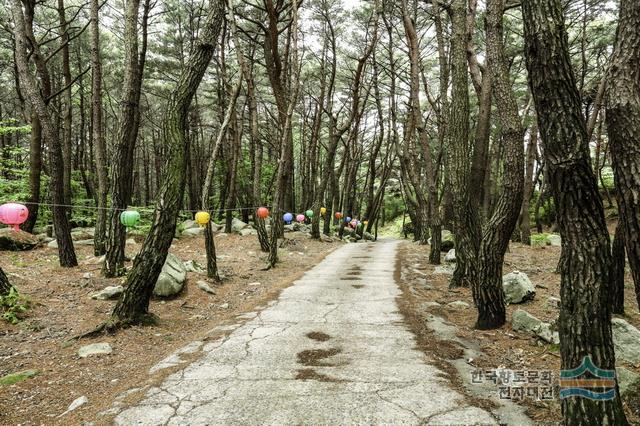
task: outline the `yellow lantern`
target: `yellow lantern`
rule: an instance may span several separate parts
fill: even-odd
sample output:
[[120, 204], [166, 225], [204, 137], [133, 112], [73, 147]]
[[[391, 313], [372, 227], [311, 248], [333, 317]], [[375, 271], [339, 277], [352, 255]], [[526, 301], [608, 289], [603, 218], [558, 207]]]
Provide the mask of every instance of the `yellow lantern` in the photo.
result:
[[201, 211], [197, 213], [196, 212], [195, 219], [196, 223], [202, 227], [206, 226], [209, 223], [210, 219], [210, 214], [207, 212]]
[[323, 217], [326, 213], [327, 209], [325, 207], [321, 207], [320, 212], [320, 213]]

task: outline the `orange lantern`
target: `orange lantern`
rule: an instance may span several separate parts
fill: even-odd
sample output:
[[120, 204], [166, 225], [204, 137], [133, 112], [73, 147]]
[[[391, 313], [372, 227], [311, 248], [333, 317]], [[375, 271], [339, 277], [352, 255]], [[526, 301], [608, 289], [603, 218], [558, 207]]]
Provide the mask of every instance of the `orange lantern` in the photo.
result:
[[257, 214], [258, 218], [262, 219], [266, 219], [269, 215], [269, 210], [265, 207], [261, 207], [257, 209]]
[[342, 213], [340, 212], [336, 212], [335, 214], [335, 218], [339, 220], [343, 217]]

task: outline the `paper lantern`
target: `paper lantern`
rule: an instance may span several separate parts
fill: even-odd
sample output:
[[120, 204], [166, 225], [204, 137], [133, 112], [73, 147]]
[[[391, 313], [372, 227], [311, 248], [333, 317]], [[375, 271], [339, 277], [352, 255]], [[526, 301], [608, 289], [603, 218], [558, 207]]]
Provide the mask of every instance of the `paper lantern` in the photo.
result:
[[196, 212], [195, 219], [196, 222], [199, 226], [204, 227], [209, 223], [210, 219], [210, 215], [209, 213], [204, 211], [201, 211], [197, 213]]
[[305, 220], [305, 215], [303, 214], [298, 214], [296, 218], [296, 220], [300, 223], [304, 222]]
[[293, 220], [293, 215], [290, 213], [285, 213], [283, 216], [283, 221], [288, 224], [290, 224]]
[[121, 224], [128, 228], [131, 228], [136, 226], [139, 221], [140, 217], [140, 213], [134, 210], [126, 210], [128, 211], [123, 211], [120, 215], [120, 220]]
[[312, 210], [308, 210], [305, 212], [306, 216], [306, 217], [311, 218], [309, 219], [313, 218], [314, 214], [314, 211]]
[[347, 216], [345, 219], [345, 221], [346, 223], [350, 223], [352, 220], [352, 218]]
[[357, 226], [358, 222], [356, 220], [352, 220], [350, 223], [350, 227], [355, 229]]
[[28, 211], [27, 207], [21, 204], [15, 203], [8, 203], [0, 206], [0, 222], [12, 226], [14, 231], [19, 231], [19, 226], [27, 220], [28, 216]]
[[335, 218], [338, 219], [338, 220], [342, 218], [342, 213], [340, 212], [336, 212], [335, 214]]
[[320, 212], [320, 213], [323, 217], [326, 213], [327, 209], [325, 207], [321, 207]]
[[269, 215], [269, 210], [265, 207], [261, 207], [257, 209], [257, 217], [261, 219], [266, 219]]

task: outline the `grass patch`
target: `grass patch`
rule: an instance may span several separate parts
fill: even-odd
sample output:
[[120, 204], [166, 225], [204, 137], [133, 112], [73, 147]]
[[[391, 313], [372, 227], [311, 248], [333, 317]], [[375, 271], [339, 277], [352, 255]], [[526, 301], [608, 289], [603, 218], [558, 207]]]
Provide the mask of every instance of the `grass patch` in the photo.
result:
[[0, 379], [0, 386], [7, 386], [15, 384], [38, 375], [40, 371], [34, 370], [26, 370], [21, 372], [9, 374], [1, 378]]

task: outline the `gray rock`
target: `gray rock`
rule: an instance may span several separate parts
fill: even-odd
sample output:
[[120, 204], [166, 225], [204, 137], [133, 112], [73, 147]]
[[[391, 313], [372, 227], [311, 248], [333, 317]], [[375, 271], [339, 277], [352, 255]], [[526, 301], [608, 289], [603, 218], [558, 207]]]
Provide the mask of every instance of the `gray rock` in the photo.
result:
[[78, 357], [85, 358], [93, 355], [112, 354], [113, 350], [109, 343], [96, 343], [81, 347], [78, 351]]
[[451, 249], [446, 255], [445, 258], [445, 262], [450, 263], [456, 263], [456, 253], [455, 249]]
[[122, 293], [124, 289], [122, 286], [109, 286], [98, 292], [91, 295], [91, 298], [95, 300], [108, 300], [118, 298]]
[[552, 234], [547, 237], [547, 244], [551, 246], [560, 247], [562, 242], [561, 236], [556, 234]]
[[205, 231], [205, 227], [200, 227], [196, 228], [189, 228], [184, 230], [181, 234], [182, 237], [187, 237], [200, 236], [204, 235]]
[[284, 232], [293, 232], [295, 231], [293, 223], [288, 225], [284, 225]]
[[320, 237], [320, 241], [328, 243], [332, 243], [334, 241], [332, 237], [324, 234], [325, 233], [321, 233]]
[[229, 303], [223, 303], [225, 304], [221, 304], [220, 307], [222, 309], [228, 309], [230, 307]]
[[95, 233], [94, 229], [91, 233], [84, 228], [75, 228], [75, 229], [71, 231], [71, 236], [73, 241], [77, 241], [93, 239]]
[[640, 375], [634, 372], [623, 367], [617, 367], [616, 370], [617, 380], [619, 387], [620, 395], [624, 397], [629, 391], [634, 390], [640, 390]]
[[620, 318], [612, 318], [611, 324], [612, 324], [613, 339], [616, 359], [620, 360], [624, 360], [633, 364], [637, 364], [640, 363], [640, 330], [630, 324], [626, 321]]
[[250, 225], [236, 218], [233, 218], [232, 223], [232, 232], [237, 233], [246, 228]]
[[441, 304], [437, 302], [433, 301], [428, 301], [430, 302], [425, 302], [420, 305], [423, 309], [425, 309], [433, 307], [441, 307]]
[[179, 227], [184, 230], [192, 229], [196, 229], [200, 227], [194, 220], [186, 220], [180, 224]]
[[89, 401], [87, 397], [85, 396], [81, 396], [73, 401], [68, 408], [64, 413], [60, 415], [60, 417], [64, 416], [64, 415], [77, 409], [84, 405], [86, 405]]
[[0, 230], [0, 251], [4, 250], [13, 251], [25, 251], [33, 249], [38, 246], [40, 241], [39, 238], [24, 231], [15, 231], [9, 228], [4, 228]]
[[203, 291], [209, 294], [215, 295], [216, 294], [216, 290], [209, 286], [209, 284], [204, 281], [198, 281], [197, 283], [197, 287]]
[[512, 314], [512, 328], [517, 331], [523, 331], [538, 337], [549, 343], [559, 344], [559, 337], [558, 333], [552, 330], [551, 324], [542, 321], [524, 310], [518, 309]]
[[94, 244], [94, 240], [92, 239], [85, 239], [87, 240], [82, 240], [74, 241], [74, 246], [93, 246]]
[[534, 285], [526, 274], [522, 272], [515, 271], [504, 276], [503, 277], [503, 287], [505, 295], [505, 301], [509, 304], [514, 304], [521, 303], [534, 298], [535, 296], [535, 287]]
[[200, 265], [197, 261], [193, 260], [189, 260], [189, 261], [183, 263], [187, 272], [200, 273], [205, 273], [206, 269]]
[[48, 248], [57, 249], [58, 247], [57, 241], [55, 240], [51, 240], [47, 245]]
[[461, 301], [455, 301], [447, 304], [448, 307], [455, 309], [466, 309], [470, 308], [470, 306], [467, 302]]
[[153, 294], [162, 297], [174, 296], [182, 291], [186, 278], [187, 269], [179, 258], [172, 254], [168, 254], [167, 258], [154, 288]]
[[254, 229], [250, 228], [246, 228], [239, 231], [239, 235], [245, 237], [243, 236], [257, 235], [257, 231]]
[[126, 244], [129, 245], [136, 245], [137, 243], [135, 239], [131, 238], [130, 238], [126, 240]]
[[375, 236], [372, 234], [368, 232], [364, 232], [363, 235], [364, 239], [368, 241], [375, 241]]

